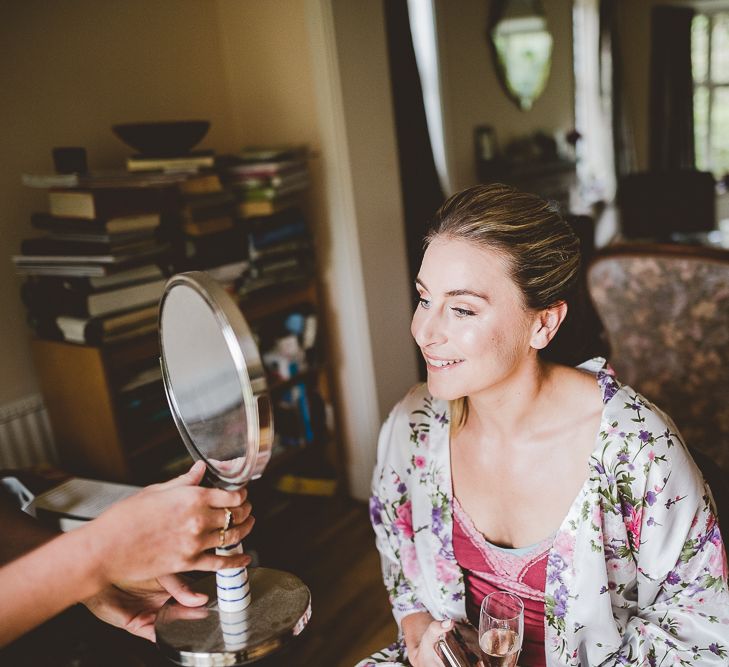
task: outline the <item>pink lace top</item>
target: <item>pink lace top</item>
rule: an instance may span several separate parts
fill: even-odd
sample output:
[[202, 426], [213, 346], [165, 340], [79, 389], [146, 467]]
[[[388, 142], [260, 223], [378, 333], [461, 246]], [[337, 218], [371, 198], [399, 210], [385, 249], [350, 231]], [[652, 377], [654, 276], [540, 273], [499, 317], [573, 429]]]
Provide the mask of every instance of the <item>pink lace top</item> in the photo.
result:
[[542, 667], [546, 666], [544, 643], [545, 638], [544, 619], [544, 596], [547, 558], [553, 541], [553, 535], [532, 546], [521, 549], [508, 549], [497, 547], [486, 540], [454, 497], [453, 547], [456, 560], [464, 573], [466, 593], [466, 609], [469, 620], [478, 628], [481, 601], [486, 595], [494, 591], [507, 591], [518, 595], [524, 603], [524, 638], [519, 663], [533, 667]]

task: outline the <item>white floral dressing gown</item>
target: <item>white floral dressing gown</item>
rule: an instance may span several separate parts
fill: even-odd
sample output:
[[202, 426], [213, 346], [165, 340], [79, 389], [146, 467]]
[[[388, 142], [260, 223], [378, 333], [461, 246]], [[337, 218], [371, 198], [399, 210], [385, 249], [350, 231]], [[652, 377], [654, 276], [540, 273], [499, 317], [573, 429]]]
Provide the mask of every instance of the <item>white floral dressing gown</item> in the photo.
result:
[[[729, 665], [729, 599], [726, 558], [710, 494], [670, 419], [632, 389], [617, 382], [600, 358], [579, 367], [594, 374], [603, 392], [604, 410], [590, 465], [590, 473], [558, 531], [548, 558], [545, 594], [545, 647], [548, 666], [642, 665], [653, 667], [676, 665]], [[427, 611], [437, 619], [466, 620], [464, 580], [452, 546], [452, 493], [449, 448], [449, 403], [430, 397], [425, 385], [418, 385], [394, 409], [381, 429], [370, 510], [385, 581], [397, 623], [410, 612]], [[408, 664], [403, 639], [359, 663], [358, 667]]]

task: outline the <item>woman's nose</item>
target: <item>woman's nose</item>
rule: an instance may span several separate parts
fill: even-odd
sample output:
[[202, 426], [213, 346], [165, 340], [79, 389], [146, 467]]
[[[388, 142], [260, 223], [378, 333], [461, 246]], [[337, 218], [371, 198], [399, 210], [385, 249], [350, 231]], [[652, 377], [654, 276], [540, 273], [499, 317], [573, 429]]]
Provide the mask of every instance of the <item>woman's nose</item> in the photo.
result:
[[442, 325], [438, 311], [431, 305], [431, 309], [426, 309], [419, 305], [414, 314], [411, 327], [411, 332], [418, 346], [422, 348], [432, 344], [442, 342], [446, 339], [445, 332]]

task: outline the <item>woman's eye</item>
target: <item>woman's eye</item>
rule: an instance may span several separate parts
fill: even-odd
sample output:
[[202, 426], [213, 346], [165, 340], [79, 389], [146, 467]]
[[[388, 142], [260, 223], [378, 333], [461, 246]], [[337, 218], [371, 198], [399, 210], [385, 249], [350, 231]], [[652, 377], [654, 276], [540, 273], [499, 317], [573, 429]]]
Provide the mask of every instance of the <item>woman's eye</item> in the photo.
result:
[[466, 317], [475, 315], [475, 312], [471, 310], [463, 308], [455, 307], [451, 308], [456, 314], [457, 316], [462, 317]]
[[430, 301], [421, 296], [422, 297], [418, 297], [418, 305], [427, 310], [430, 306]]

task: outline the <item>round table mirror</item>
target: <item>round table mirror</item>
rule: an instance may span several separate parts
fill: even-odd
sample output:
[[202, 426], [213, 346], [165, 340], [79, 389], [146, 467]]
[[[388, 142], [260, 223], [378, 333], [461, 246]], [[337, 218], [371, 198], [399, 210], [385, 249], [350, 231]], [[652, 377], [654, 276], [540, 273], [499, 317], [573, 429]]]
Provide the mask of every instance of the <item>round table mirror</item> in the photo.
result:
[[[273, 438], [273, 423], [265, 373], [256, 344], [244, 317], [231, 297], [220, 285], [204, 272], [190, 272], [172, 277], [168, 282], [160, 303], [159, 322], [160, 359], [165, 389], [172, 414], [185, 446], [193, 459], [206, 461], [206, 479], [219, 488], [238, 489], [262, 474], [270, 458]], [[180, 665], [243, 665], [262, 658], [278, 650], [303, 630], [310, 616], [310, 592], [296, 576], [281, 571], [258, 567], [223, 571], [199, 581], [192, 587], [209, 595], [208, 603], [203, 608], [187, 608], [172, 600], [159, 612], [155, 627], [158, 646], [169, 659]]]

